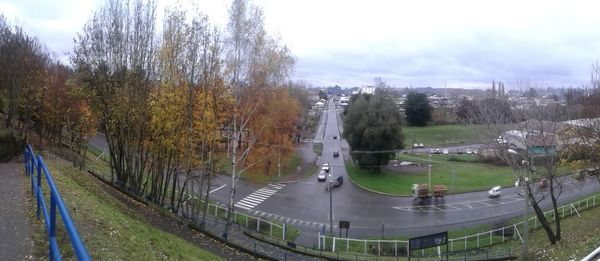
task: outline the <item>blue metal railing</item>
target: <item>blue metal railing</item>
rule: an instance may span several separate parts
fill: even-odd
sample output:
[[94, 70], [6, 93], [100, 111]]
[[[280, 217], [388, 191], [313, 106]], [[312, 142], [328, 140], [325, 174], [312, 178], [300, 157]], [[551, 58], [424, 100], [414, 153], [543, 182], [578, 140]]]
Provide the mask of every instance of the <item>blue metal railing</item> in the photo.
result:
[[[91, 260], [86, 248], [83, 243], [67, 210], [53, 179], [44, 162], [41, 155], [35, 156], [34, 152], [30, 145], [27, 145], [24, 152], [26, 174], [31, 177], [31, 182], [32, 192], [37, 201], [36, 217], [40, 219], [40, 212], [42, 212], [44, 218], [46, 230], [48, 234], [49, 248], [49, 260], [61, 260], [61, 255], [56, 236], [56, 216], [57, 208], [65, 229], [68, 234], [74, 251], [78, 260]], [[45, 201], [42, 189], [42, 172], [50, 192], [50, 214], [48, 208]]]

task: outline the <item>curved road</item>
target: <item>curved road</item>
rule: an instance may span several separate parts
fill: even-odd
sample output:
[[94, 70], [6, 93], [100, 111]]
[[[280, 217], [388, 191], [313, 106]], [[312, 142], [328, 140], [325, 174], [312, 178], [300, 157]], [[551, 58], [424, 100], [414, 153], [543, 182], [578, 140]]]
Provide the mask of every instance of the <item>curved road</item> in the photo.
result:
[[[418, 235], [443, 231], [486, 223], [499, 224], [508, 219], [522, 214], [524, 205], [523, 199], [514, 188], [503, 189], [501, 198], [489, 199], [486, 191], [452, 195], [447, 195], [444, 200], [432, 200], [430, 205], [413, 205], [412, 197], [398, 197], [381, 195], [365, 191], [348, 180], [343, 157], [333, 158], [333, 150], [339, 150], [344, 157], [348, 157], [348, 144], [341, 139], [336, 109], [324, 112], [315, 140], [323, 142], [323, 156], [318, 160], [319, 164], [326, 162], [330, 164], [334, 177], [340, 175], [345, 176], [345, 183], [332, 191], [334, 228], [340, 220], [350, 221], [349, 237], [372, 236], [380, 236], [383, 227], [385, 235]], [[329, 192], [324, 189], [326, 183], [320, 182], [314, 177], [305, 181], [278, 185], [253, 185], [240, 180], [236, 194], [237, 209], [251, 214], [286, 222], [301, 229], [302, 233], [297, 242], [307, 245], [316, 244], [318, 232], [324, 225], [329, 232]], [[595, 181], [585, 182], [577, 182], [567, 181], [567, 186], [560, 198], [560, 202], [568, 202], [580, 197], [600, 190], [600, 186]], [[221, 202], [227, 202], [230, 177], [218, 177], [211, 198]], [[545, 199], [543, 204], [549, 204], [549, 200]], [[338, 140], [332, 137], [338, 135]], [[534, 211], [530, 209], [530, 216]]]
[[[381, 237], [382, 227], [386, 236], [393, 235], [403, 235], [412, 236], [438, 232], [481, 224], [503, 224], [507, 219], [522, 215], [524, 204], [523, 199], [514, 188], [506, 188], [502, 190], [502, 197], [495, 199], [488, 199], [486, 191], [451, 195], [447, 195], [444, 200], [432, 200], [430, 205], [413, 205], [413, 197], [396, 197], [377, 194], [365, 191], [348, 180], [343, 158], [348, 158], [349, 145], [341, 138], [336, 109], [331, 109], [323, 112], [314, 142], [323, 142], [323, 156], [317, 160], [318, 165], [325, 162], [330, 163], [333, 176], [344, 176], [344, 184], [332, 191], [334, 228], [340, 220], [350, 221], [349, 237]], [[318, 232], [324, 228], [329, 232], [329, 192], [325, 190], [326, 183], [317, 181], [316, 175], [307, 180], [286, 184], [253, 184], [238, 180], [235, 203], [237, 210], [270, 219], [278, 220], [299, 228], [302, 232], [296, 242], [307, 246], [316, 245]], [[580, 183], [569, 179], [559, 201], [565, 203], [600, 190], [600, 185], [592, 179]], [[227, 176], [220, 176], [215, 179], [210, 193], [212, 199], [224, 203], [228, 202], [231, 178]], [[106, 143], [103, 136], [97, 136], [89, 142], [107, 152]], [[341, 151], [340, 157], [333, 158], [333, 150]], [[542, 205], [548, 208], [550, 201], [544, 198]], [[529, 213], [533, 217], [533, 209]]]

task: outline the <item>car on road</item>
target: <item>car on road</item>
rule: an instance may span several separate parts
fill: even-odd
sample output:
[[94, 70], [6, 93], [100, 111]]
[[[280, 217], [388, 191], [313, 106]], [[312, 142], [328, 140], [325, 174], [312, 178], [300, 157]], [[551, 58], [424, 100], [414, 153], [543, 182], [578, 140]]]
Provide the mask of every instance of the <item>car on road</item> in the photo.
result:
[[321, 169], [322, 170], [326, 172], [327, 173], [329, 173], [330, 169], [330, 167], [328, 163], [323, 163]]
[[447, 149], [443, 149], [442, 153], [443, 151], [443, 155], [444, 153], [445, 155], [449, 154], [449, 150]]
[[337, 135], [335, 135], [334, 134], [333, 139], [337, 139]]
[[323, 170], [319, 170], [319, 174], [317, 176], [317, 180], [319, 181], [323, 181], [327, 180], [327, 172], [326, 172]]
[[338, 150], [334, 150], [333, 153], [333, 157], [339, 157], [339, 151]]
[[473, 151], [470, 149], [466, 149], [466, 154], [473, 154]]
[[439, 149], [435, 149], [435, 154], [441, 154], [441, 150]]
[[488, 196], [491, 198], [500, 197], [501, 195], [501, 186], [496, 186], [492, 188], [488, 191]]
[[326, 181], [327, 177], [327, 173], [323, 170], [320, 170], [317, 177], [318, 181]]
[[325, 187], [326, 191], [327, 190], [341, 186], [343, 183], [343, 176], [337, 176], [331, 183], [331, 184], [328, 183]]
[[429, 152], [429, 154], [435, 154], [435, 150], [434, 149], [430, 149]]

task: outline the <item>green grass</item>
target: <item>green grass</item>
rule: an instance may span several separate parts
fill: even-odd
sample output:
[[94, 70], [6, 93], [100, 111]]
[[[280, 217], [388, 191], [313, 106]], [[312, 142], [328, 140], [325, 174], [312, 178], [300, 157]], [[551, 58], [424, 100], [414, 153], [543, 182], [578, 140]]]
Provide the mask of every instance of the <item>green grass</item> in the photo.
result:
[[[98, 260], [154, 260], [158, 259], [171, 260], [220, 260], [222, 259], [174, 235], [155, 228], [138, 217], [121, 202], [96, 185], [90, 176], [72, 167], [71, 163], [47, 155], [45, 159], [77, 228], [92, 258]], [[73, 254], [64, 238], [63, 239], [64, 249], [68, 249], [64, 256], [68, 259], [74, 258]], [[62, 237], [66, 237], [65, 233], [61, 232]]]
[[[529, 233], [529, 254], [532, 260], [579, 260], [600, 246], [600, 227], [597, 225], [600, 224], [600, 207], [596, 207], [580, 212], [581, 217], [574, 215], [561, 219], [562, 239], [554, 245], [550, 244], [547, 238], [545, 230], [539, 228]], [[510, 248], [514, 250], [519, 257], [521, 248], [521, 241], [515, 240], [494, 246], [490, 249], [505, 249]], [[554, 229], [554, 223], [551, 223], [552, 228]]]
[[[296, 172], [298, 167], [302, 164], [302, 160], [298, 154], [293, 154], [291, 158], [286, 162], [282, 159], [281, 177], [278, 176], [277, 162], [276, 161], [272, 167], [271, 173], [272, 172], [271, 176], [264, 175], [262, 170], [251, 168], [244, 171], [242, 178], [251, 182], [258, 183], [275, 182], [284, 181], [289, 176]], [[219, 163], [223, 166], [223, 170], [230, 175], [232, 170], [230, 160], [225, 153], [218, 153], [217, 156], [219, 159]], [[302, 174], [301, 173], [301, 177], [307, 177], [313, 175], [316, 171], [317, 167], [311, 163], [311, 168], [305, 168]]]
[[[448, 161], [451, 156], [445, 155], [432, 155], [432, 166], [431, 173], [432, 185], [446, 185], [451, 193], [456, 193], [489, 189], [491, 186], [500, 185], [505, 187], [513, 185], [515, 179], [511, 168], [479, 163], [458, 162]], [[412, 188], [412, 184], [424, 184], [428, 182], [427, 156], [419, 156], [403, 154], [398, 158], [401, 160], [421, 163], [423, 166], [409, 173], [393, 172], [383, 169], [379, 174], [368, 170], [362, 169], [354, 165], [347, 165], [347, 170], [352, 179], [362, 186], [372, 190], [397, 195], [407, 195], [411, 194]]]
[[405, 136], [405, 140], [406, 148], [410, 148], [415, 143], [423, 143], [426, 147], [447, 146], [461, 144], [473, 144], [487, 141], [486, 137], [483, 137], [476, 132], [477, 127], [473, 125], [435, 125], [437, 126], [414, 127], [403, 127], [402, 130]]

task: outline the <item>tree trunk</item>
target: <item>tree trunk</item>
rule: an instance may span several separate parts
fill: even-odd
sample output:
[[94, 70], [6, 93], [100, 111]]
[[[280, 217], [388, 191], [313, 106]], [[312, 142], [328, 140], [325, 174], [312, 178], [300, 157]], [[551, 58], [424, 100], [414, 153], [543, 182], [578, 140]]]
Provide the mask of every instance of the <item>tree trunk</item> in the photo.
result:
[[549, 240], [551, 244], [555, 244], [557, 241], [556, 237], [546, 217], [545, 216], [543, 211], [538, 204], [534, 196], [531, 192], [530, 187], [530, 185], [526, 186], [526, 187], [528, 191], [526, 192], [528, 195], [530, 199], [531, 204], [541, 225], [545, 231]]
[[551, 199], [555, 218], [554, 223], [555, 221], [555, 237], [557, 241], [561, 241], [561, 218], [558, 212], [557, 199], [557, 198], [554, 192], [554, 179], [550, 178], [549, 182]]

